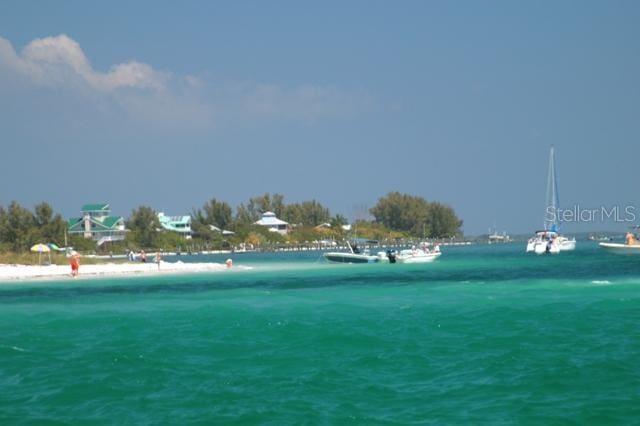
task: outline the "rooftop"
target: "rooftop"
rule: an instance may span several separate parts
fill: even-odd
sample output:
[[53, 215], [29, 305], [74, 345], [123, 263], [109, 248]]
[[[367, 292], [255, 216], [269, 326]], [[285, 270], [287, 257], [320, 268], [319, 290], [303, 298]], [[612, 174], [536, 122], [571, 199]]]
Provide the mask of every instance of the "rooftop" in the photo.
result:
[[110, 207], [108, 203], [98, 203], [96, 204], [86, 204], [82, 206], [81, 211], [86, 213], [87, 212], [103, 212], [108, 213], [110, 209]]

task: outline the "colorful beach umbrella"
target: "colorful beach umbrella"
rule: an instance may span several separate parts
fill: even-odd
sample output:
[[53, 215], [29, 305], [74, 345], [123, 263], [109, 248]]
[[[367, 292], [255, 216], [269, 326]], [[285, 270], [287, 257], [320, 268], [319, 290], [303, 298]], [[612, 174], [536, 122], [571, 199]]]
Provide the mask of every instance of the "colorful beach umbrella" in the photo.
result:
[[50, 252], [50, 247], [44, 244], [40, 243], [32, 246], [30, 249], [32, 252], [36, 252], [41, 253]]
[[39, 260], [39, 264], [41, 264], [41, 257], [42, 253], [49, 253], [49, 263], [51, 263], [50, 252], [51, 250], [47, 245], [39, 243], [41, 244], [35, 244], [29, 249], [33, 252], [37, 252], [38, 254]]

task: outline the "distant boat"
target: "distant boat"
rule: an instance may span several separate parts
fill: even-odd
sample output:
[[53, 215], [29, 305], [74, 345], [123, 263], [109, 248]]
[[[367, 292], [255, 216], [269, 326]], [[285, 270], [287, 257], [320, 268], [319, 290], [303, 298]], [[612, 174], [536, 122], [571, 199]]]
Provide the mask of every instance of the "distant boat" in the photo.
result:
[[399, 263], [405, 263], [409, 264], [418, 263], [427, 263], [432, 262], [438, 258], [441, 254], [439, 247], [437, 244], [433, 250], [429, 250], [426, 246], [420, 247], [412, 247], [412, 249], [408, 249], [402, 250], [396, 255], [396, 261]]
[[625, 239], [625, 244], [621, 243], [603, 242], [599, 243], [599, 246], [609, 252], [617, 254], [640, 254], [640, 242], [637, 238], [634, 232], [637, 232], [638, 227], [634, 227], [626, 234]]
[[[499, 234], [496, 230], [495, 225], [494, 228], [493, 232], [488, 235], [488, 242], [489, 244], [510, 242], [511, 241], [511, 237], [504, 230], [502, 234]], [[491, 228], [489, 231], [491, 232]]]
[[332, 262], [343, 263], [375, 263], [380, 261], [380, 257], [376, 255], [371, 255], [368, 249], [361, 251], [357, 244], [351, 245], [347, 240], [347, 245], [350, 251], [348, 252], [329, 252], [322, 254], [326, 259]]
[[536, 232], [534, 236], [528, 240], [526, 251], [538, 254], [542, 254], [546, 253], [555, 254], [563, 251], [574, 250], [576, 246], [576, 242], [575, 238], [571, 239], [559, 234], [559, 225], [557, 215], [559, 208], [559, 199], [557, 187], [555, 164], [554, 147], [552, 146], [550, 150], [547, 185], [544, 229]]
[[611, 253], [617, 254], [636, 255], [640, 255], [640, 244], [631, 245], [620, 243], [602, 242], [598, 244], [602, 248]]

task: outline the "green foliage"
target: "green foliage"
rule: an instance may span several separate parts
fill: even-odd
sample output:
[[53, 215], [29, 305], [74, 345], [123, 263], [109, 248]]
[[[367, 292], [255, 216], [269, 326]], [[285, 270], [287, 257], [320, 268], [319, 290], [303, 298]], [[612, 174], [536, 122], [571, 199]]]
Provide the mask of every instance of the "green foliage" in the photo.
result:
[[380, 198], [377, 204], [370, 211], [376, 222], [384, 225], [392, 230], [407, 233], [412, 236], [438, 238], [459, 235], [462, 222], [457, 217], [453, 209], [438, 202], [430, 203], [421, 197], [413, 196], [396, 192], [390, 192], [387, 196]]
[[14, 200], [7, 209], [0, 207], [0, 250], [5, 251], [24, 252], [29, 250], [32, 245], [39, 243], [54, 243], [58, 245], [63, 245], [66, 226], [64, 221], [59, 214], [54, 214], [52, 207], [48, 204], [43, 202], [35, 206], [34, 212], [29, 211]]
[[130, 231], [130, 235], [126, 236], [139, 247], [144, 248], [156, 248], [158, 243], [158, 239], [160, 224], [156, 212], [150, 207], [142, 206], [137, 209], [134, 209], [131, 215], [127, 221], [127, 227]]
[[334, 233], [332, 229], [327, 229], [310, 226], [302, 226], [294, 229], [288, 236], [289, 242], [293, 244], [306, 243], [323, 240], [342, 239], [342, 238]]
[[6, 225], [2, 239], [10, 242], [12, 250], [19, 252], [29, 250], [30, 246], [38, 242], [38, 231], [35, 225], [34, 215], [30, 211], [23, 207], [17, 202], [13, 201], [9, 206], [7, 210]]
[[193, 221], [205, 225], [213, 225], [221, 229], [227, 229], [232, 222], [232, 207], [226, 202], [219, 201], [213, 198], [204, 204], [201, 210], [199, 209], [195, 211], [193, 217], [192, 216]]
[[342, 229], [342, 226], [348, 224], [348, 221], [346, 217], [342, 215], [338, 214], [332, 218], [330, 222], [332, 228], [338, 228]]
[[329, 209], [323, 206], [315, 200], [298, 203], [290, 204], [285, 207], [282, 215], [282, 219], [292, 224], [297, 224], [305, 226], [316, 226], [329, 221], [330, 217]]
[[72, 247], [76, 250], [80, 252], [96, 252], [96, 243], [94, 240], [85, 238], [81, 235], [68, 235], [68, 245]]
[[382, 224], [374, 222], [358, 221], [353, 225], [353, 234], [360, 238], [382, 241], [390, 241], [406, 237], [407, 233], [391, 230]]
[[[266, 193], [260, 196], [250, 198], [247, 204], [238, 205], [234, 219], [232, 207], [227, 203], [213, 198], [200, 209], [194, 209], [192, 217], [193, 239], [187, 241], [183, 235], [161, 230], [156, 212], [150, 207], [142, 206], [134, 209], [127, 222], [128, 231], [124, 241], [107, 243], [100, 252], [124, 253], [129, 249], [195, 250], [228, 248], [244, 243], [263, 245], [295, 244], [329, 239], [342, 240], [347, 234], [341, 227], [349, 222], [343, 215], [330, 216], [330, 210], [315, 200], [285, 205], [283, 195]], [[437, 202], [428, 203], [424, 198], [392, 192], [380, 199], [371, 212], [375, 218], [374, 222], [359, 221], [355, 226], [358, 237], [381, 240], [387, 240], [411, 236], [441, 238], [459, 235], [462, 224], [451, 207]], [[55, 243], [60, 246], [64, 245], [67, 223], [45, 202], [36, 205], [32, 212], [14, 201], [7, 207], [0, 206], [0, 252], [26, 252], [35, 243]], [[272, 211], [279, 217], [294, 225], [289, 235], [285, 236], [254, 224], [265, 211]], [[69, 235], [67, 244], [82, 252], [96, 252], [95, 242], [80, 235]], [[209, 225], [234, 231], [235, 235], [223, 236], [221, 232], [211, 231]], [[317, 227], [324, 223], [330, 223], [331, 227]]]
[[437, 202], [433, 202], [430, 207], [431, 233], [432, 236], [438, 238], [443, 238], [454, 237], [460, 235], [463, 221], [459, 219], [452, 208], [446, 205]]
[[266, 193], [261, 196], [252, 197], [246, 205], [240, 204], [236, 210], [236, 221], [245, 224], [250, 224], [260, 219], [262, 213], [270, 211], [276, 214], [276, 216], [281, 217], [285, 209], [284, 201], [284, 196], [277, 193], [272, 195], [268, 193]]
[[54, 214], [53, 208], [48, 203], [44, 202], [35, 206], [35, 212], [34, 219], [35, 225], [39, 230], [41, 240], [46, 243], [54, 243], [60, 246], [62, 246], [64, 242], [66, 228], [66, 224], [60, 214]]

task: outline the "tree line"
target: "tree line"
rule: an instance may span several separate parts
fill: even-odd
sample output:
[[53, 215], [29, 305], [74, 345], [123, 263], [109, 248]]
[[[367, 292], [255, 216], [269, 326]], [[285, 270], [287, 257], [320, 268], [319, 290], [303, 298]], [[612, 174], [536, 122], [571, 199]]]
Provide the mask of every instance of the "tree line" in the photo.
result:
[[[349, 222], [342, 214], [332, 215], [329, 209], [316, 200], [285, 204], [284, 195], [267, 193], [251, 198], [234, 209], [229, 203], [213, 198], [191, 212], [193, 239], [186, 241], [182, 235], [162, 230], [155, 210], [148, 206], [141, 206], [134, 209], [126, 220], [127, 235], [124, 241], [111, 243], [105, 249], [113, 252], [141, 248], [184, 249], [190, 246], [205, 247], [209, 249], [230, 248], [242, 243], [255, 245], [268, 244], [295, 244], [328, 239], [340, 240], [352, 236], [341, 227]], [[373, 216], [369, 220], [362, 218], [354, 221], [351, 233], [357, 232], [358, 237], [378, 239], [423, 238], [449, 238], [461, 235], [462, 222], [451, 207], [438, 202], [429, 202], [422, 197], [396, 192], [391, 192], [381, 198], [369, 212]], [[0, 206], [0, 251], [24, 252], [37, 242], [54, 243], [61, 246], [66, 242], [79, 250], [96, 250], [95, 243], [80, 236], [66, 234], [67, 222], [46, 202], [38, 203], [32, 211], [13, 201], [7, 207]], [[275, 233], [255, 224], [265, 211], [272, 211], [277, 217], [291, 224], [290, 232], [286, 236]], [[233, 232], [222, 234], [221, 229]]]

